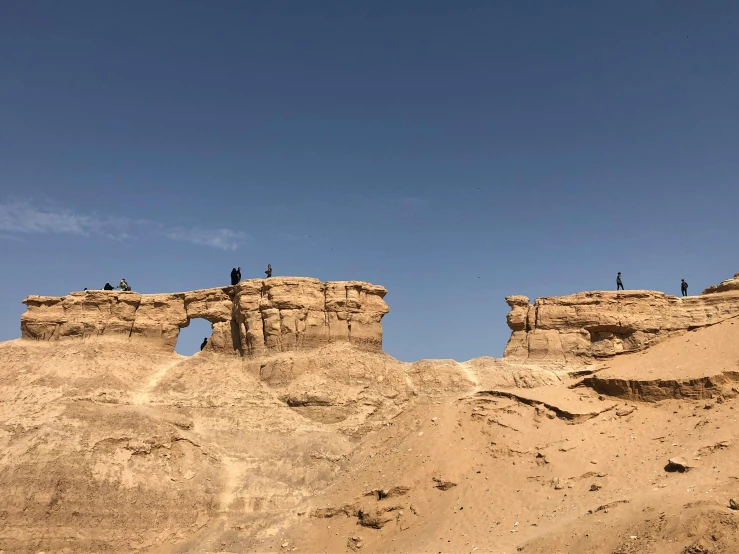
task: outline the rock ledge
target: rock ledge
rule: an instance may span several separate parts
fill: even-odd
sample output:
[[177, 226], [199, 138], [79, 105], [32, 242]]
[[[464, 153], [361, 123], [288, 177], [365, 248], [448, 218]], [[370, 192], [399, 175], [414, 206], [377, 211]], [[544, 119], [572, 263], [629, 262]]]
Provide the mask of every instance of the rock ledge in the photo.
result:
[[267, 279], [246, 280], [232, 286], [164, 294], [145, 294], [117, 291], [97, 291], [74, 292], [62, 297], [29, 296], [23, 302], [28, 308], [21, 318], [22, 338], [44, 341], [97, 337], [143, 339], [173, 350], [180, 330], [189, 325], [191, 319], [202, 318], [212, 322], [213, 331], [207, 350], [253, 357], [273, 352], [316, 347], [330, 342], [345, 341], [372, 350], [382, 350], [382, 317], [390, 310], [383, 299], [387, 292], [384, 287], [360, 281], [334, 281], [324, 283], [316, 279], [301, 277], [276, 277]]
[[708, 289], [699, 296], [681, 298], [654, 291], [642, 290], [581, 292], [567, 296], [538, 298], [532, 306], [526, 296], [510, 296], [505, 299], [511, 309], [506, 321], [512, 331], [504, 356], [511, 359], [538, 361], [546, 360], [567, 362], [610, 357], [618, 354], [642, 350], [674, 333], [710, 326], [730, 318], [739, 317], [739, 273], [733, 278]]

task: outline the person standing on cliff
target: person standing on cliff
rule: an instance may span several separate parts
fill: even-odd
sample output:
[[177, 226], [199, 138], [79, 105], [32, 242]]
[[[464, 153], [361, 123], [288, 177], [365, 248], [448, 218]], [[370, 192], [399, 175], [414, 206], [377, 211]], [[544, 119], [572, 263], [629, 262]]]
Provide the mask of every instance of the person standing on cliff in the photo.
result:
[[204, 349], [208, 342], [208, 338], [206, 337], [201, 344], [200, 349], [201, 352]]
[[236, 268], [232, 268], [232, 270], [230, 274], [231, 280], [231, 285], [236, 285], [238, 282], [237, 276], [237, 272]]
[[237, 282], [234, 284], [238, 284], [241, 281], [242, 277], [241, 271], [240, 267], [238, 267], [236, 273]]
[[272, 268], [271, 264], [268, 264], [267, 269], [265, 272], [267, 278], [270, 278], [272, 275]]
[[617, 277], [617, 291], [620, 290], [624, 290], [624, 288], [621, 277], [621, 272], [618, 272]]
[[688, 283], [683, 279], [681, 279], [681, 292], [683, 297], [687, 297], [688, 295], [687, 290], [688, 292]]

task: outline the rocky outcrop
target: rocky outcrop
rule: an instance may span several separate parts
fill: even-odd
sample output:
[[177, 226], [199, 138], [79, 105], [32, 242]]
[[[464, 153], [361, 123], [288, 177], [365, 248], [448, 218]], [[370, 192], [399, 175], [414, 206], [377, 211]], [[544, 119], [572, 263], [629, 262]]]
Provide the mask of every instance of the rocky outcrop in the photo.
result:
[[263, 280], [248, 280], [232, 286], [168, 294], [144, 294], [116, 291], [95, 291], [75, 292], [63, 297], [30, 296], [23, 301], [27, 308], [21, 319], [22, 338], [49, 341], [100, 336], [149, 340], [169, 349], [174, 349], [180, 329], [188, 326], [191, 319], [202, 318], [212, 322], [213, 333], [207, 348], [214, 351], [259, 356], [265, 353], [320, 346], [330, 342], [344, 341], [373, 350], [382, 350], [382, 317], [390, 310], [383, 299], [387, 291], [384, 287], [358, 281], [337, 281], [324, 283], [312, 278], [277, 277]]
[[732, 291], [739, 291], [739, 273], [737, 273], [731, 278], [723, 281], [717, 285], [713, 285], [705, 289], [701, 294], [704, 295], [723, 292]]
[[532, 306], [525, 296], [512, 296], [505, 298], [512, 310], [506, 319], [512, 331], [504, 356], [509, 359], [524, 360], [581, 361], [641, 350], [673, 333], [711, 325], [739, 315], [739, 289], [732, 289], [726, 280], [714, 291], [700, 296], [680, 298], [653, 291], [640, 290], [615, 292], [611, 291], [584, 292], [562, 297], [539, 297]]

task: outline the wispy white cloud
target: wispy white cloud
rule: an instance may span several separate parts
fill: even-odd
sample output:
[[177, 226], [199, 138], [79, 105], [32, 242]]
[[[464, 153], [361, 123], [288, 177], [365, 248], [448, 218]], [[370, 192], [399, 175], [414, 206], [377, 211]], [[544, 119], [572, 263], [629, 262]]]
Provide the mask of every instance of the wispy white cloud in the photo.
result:
[[89, 216], [80, 215], [68, 210], [60, 209], [54, 211], [50, 209], [38, 209], [28, 202], [11, 202], [0, 204], [0, 230], [14, 234], [58, 233], [65, 234], [85, 235], [98, 226], [96, 219]]
[[249, 239], [248, 233], [226, 229], [213, 229], [198, 227], [180, 227], [170, 226], [155, 221], [113, 216], [95, 213], [80, 213], [64, 207], [51, 204], [37, 205], [28, 201], [12, 201], [4, 203], [0, 202], [0, 238], [22, 240], [23, 235], [46, 234], [67, 234], [81, 236], [102, 236], [112, 240], [125, 241], [133, 240], [137, 237], [157, 235], [170, 239], [223, 250], [235, 250]]
[[243, 232], [226, 229], [183, 228], [179, 227], [170, 229], [165, 232], [165, 236], [173, 240], [188, 242], [199, 245], [207, 246], [223, 250], [235, 250], [249, 238], [247, 234]]

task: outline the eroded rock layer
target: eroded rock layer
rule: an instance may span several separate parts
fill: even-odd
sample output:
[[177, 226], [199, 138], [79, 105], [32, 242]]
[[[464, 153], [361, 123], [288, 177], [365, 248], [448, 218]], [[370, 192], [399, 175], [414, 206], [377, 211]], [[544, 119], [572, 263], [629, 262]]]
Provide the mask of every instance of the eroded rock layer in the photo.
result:
[[505, 299], [511, 308], [507, 321], [512, 333], [505, 351], [505, 358], [524, 360], [549, 360], [572, 361], [609, 356], [641, 350], [673, 333], [708, 326], [739, 315], [739, 290], [727, 286], [717, 290], [710, 290], [711, 294], [681, 298], [659, 292], [642, 290], [624, 291], [598, 291], [578, 293], [567, 296], [538, 298], [532, 306], [526, 296], [510, 296]]
[[707, 288], [701, 293], [702, 295], [711, 294], [719, 292], [735, 291], [739, 291], [739, 273], [737, 273], [731, 278], [723, 281], [717, 285], [713, 285]]
[[344, 341], [373, 350], [382, 350], [382, 317], [390, 310], [383, 299], [387, 291], [384, 287], [358, 281], [337, 281], [324, 283], [312, 278], [278, 277], [262, 280], [248, 280], [232, 286], [168, 294], [144, 294], [116, 291], [95, 291], [75, 292], [63, 297], [29, 296], [24, 301], [28, 309], [21, 317], [22, 338], [47, 341], [101, 336], [146, 339], [170, 349], [174, 349], [180, 329], [188, 326], [191, 319], [202, 318], [212, 322], [213, 332], [207, 348], [215, 351], [253, 356], [305, 347], [316, 347], [331, 342]]

